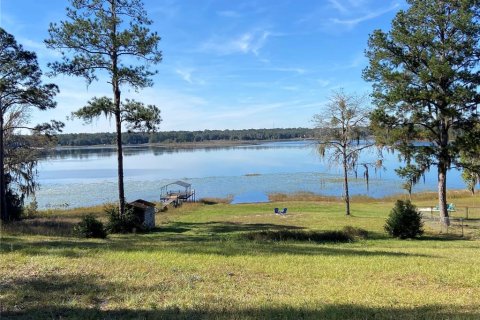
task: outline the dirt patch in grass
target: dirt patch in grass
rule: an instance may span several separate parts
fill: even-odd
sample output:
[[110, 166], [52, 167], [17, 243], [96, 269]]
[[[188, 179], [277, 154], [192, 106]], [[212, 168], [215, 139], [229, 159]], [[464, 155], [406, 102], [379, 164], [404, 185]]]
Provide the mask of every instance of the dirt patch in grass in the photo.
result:
[[233, 197], [228, 197], [224, 198], [200, 198], [198, 202], [208, 205], [223, 204], [228, 204], [232, 201]]

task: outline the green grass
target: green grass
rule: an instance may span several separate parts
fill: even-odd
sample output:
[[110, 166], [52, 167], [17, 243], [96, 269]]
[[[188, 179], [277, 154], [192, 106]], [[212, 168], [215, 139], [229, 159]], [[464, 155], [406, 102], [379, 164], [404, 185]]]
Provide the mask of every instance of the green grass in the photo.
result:
[[[401, 240], [388, 238], [383, 230], [384, 221], [393, 204], [393, 200], [365, 200], [352, 203], [352, 217], [344, 217], [342, 203], [331, 201], [288, 201], [263, 204], [189, 204], [157, 214], [157, 229], [150, 234], [111, 235], [105, 240], [77, 239], [63, 229], [73, 225], [85, 213], [92, 212], [101, 218], [101, 207], [44, 213], [38, 218], [2, 227], [0, 271], [0, 305], [2, 318], [49, 319], [116, 319], [121, 318], [146, 319], [373, 319], [480, 319], [480, 230], [476, 220], [468, 221], [463, 239], [458, 233], [440, 234], [434, 226], [427, 225], [426, 235], [418, 240]], [[340, 230], [345, 226], [353, 226], [369, 231], [368, 239], [345, 243], [302, 241], [271, 241], [267, 239], [244, 236], [255, 232], [318, 233]], [[472, 205], [472, 197], [459, 195], [455, 200], [456, 205]], [[288, 207], [288, 214], [284, 216], [273, 215], [273, 207]], [[427, 197], [418, 200], [418, 205], [425, 206], [436, 203]]]

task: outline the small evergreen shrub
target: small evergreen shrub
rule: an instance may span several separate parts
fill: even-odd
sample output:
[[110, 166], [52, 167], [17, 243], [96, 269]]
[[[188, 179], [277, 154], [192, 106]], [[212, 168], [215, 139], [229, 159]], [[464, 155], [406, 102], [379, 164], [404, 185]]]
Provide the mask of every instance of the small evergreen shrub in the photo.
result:
[[118, 207], [114, 205], [109, 205], [105, 207], [104, 211], [107, 215], [109, 220], [107, 224], [107, 230], [111, 233], [131, 233], [135, 231], [143, 231], [144, 229], [143, 222], [140, 217], [136, 214], [133, 209], [126, 207], [125, 210], [125, 214], [122, 216]]
[[416, 207], [408, 200], [407, 201], [397, 200], [394, 207], [391, 211], [389, 216], [386, 221], [384, 228], [389, 235], [403, 239], [409, 238], [413, 238], [419, 236], [423, 234], [423, 224], [421, 220], [421, 215], [416, 211]]
[[75, 233], [81, 237], [90, 238], [106, 238], [107, 234], [105, 229], [103, 223], [95, 218], [92, 214], [90, 214], [83, 217], [82, 221], [75, 226]]

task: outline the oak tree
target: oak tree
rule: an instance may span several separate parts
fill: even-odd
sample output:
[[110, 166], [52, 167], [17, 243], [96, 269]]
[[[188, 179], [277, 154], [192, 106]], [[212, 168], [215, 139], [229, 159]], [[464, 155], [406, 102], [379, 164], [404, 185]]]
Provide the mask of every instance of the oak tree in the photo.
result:
[[[7, 203], [7, 194], [11, 195], [15, 188], [23, 194], [33, 192], [37, 186], [34, 179], [39, 147], [45, 144], [40, 143], [42, 133], [51, 134], [62, 129], [63, 123], [55, 121], [34, 126], [30, 126], [28, 117], [31, 109], [45, 110], [55, 108], [56, 104], [54, 98], [58, 91], [57, 85], [51, 84], [42, 84], [42, 72], [39, 67], [35, 53], [23, 49], [22, 45], [18, 44], [13, 36], [0, 27], [0, 205], [1, 219], [5, 222], [14, 218], [9, 209], [12, 203]], [[21, 128], [24, 132], [33, 132], [33, 136], [29, 137], [22, 136], [17, 133]], [[12, 189], [12, 184], [17, 185]]]

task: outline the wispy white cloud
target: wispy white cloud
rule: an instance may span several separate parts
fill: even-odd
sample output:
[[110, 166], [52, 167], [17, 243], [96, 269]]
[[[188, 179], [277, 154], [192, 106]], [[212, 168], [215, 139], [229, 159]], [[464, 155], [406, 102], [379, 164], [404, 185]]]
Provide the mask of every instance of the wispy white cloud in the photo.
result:
[[247, 105], [238, 105], [219, 112], [209, 117], [211, 119], [221, 119], [223, 120], [228, 119], [245, 120], [254, 116], [267, 112], [271, 112], [276, 110], [283, 109], [292, 105], [297, 105], [300, 101], [288, 101], [286, 102], [259, 103], [254, 104], [250, 103]]
[[[391, 11], [397, 10], [401, 7], [400, 0], [377, 1], [371, 0], [328, 0], [297, 20], [297, 24], [307, 24], [311, 28], [315, 28], [315, 26], [324, 32], [329, 32], [337, 33], [340, 31], [351, 30], [359, 24], [379, 17]], [[379, 5], [380, 1], [383, 4]]]
[[331, 6], [332, 7], [336, 9], [340, 12], [345, 14], [345, 13], [349, 12], [348, 11], [347, 7], [338, 0], [328, 0], [328, 1]]
[[332, 67], [332, 71], [338, 70], [342, 70], [353, 69], [365, 66], [367, 62], [367, 58], [365, 56], [363, 52], [360, 52], [356, 54], [349, 60], [345, 61], [345, 63], [343, 64], [337, 64]]
[[318, 79], [317, 82], [320, 86], [320, 87], [325, 88], [329, 86], [331, 82], [329, 80], [323, 79]]
[[219, 110], [214, 114], [207, 115], [204, 122], [215, 128], [232, 128], [236, 129], [247, 128], [263, 128], [272, 127], [272, 122], [278, 127], [287, 127], [304, 126], [308, 124], [313, 114], [321, 108], [325, 101], [313, 102], [299, 99], [281, 101], [260, 103], [261, 102], [254, 103], [251, 101], [245, 105], [241, 104], [233, 105], [229, 108], [224, 110]]
[[[122, 91], [122, 99], [127, 98], [158, 106], [161, 111], [161, 116], [163, 120], [160, 126], [161, 131], [198, 129], [204, 126], [203, 130], [209, 127], [210, 124], [202, 125], [205, 120], [213, 111], [205, 106], [210, 105], [209, 101], [202, 97], [192, 94], [186, 93], [176, 89], [166, 88], [147, 88], [139, 92], [131, 91], [126, 90]], [[73, 82], [67, 87], [61, 89], [61, 93], [58, 98], [58, 106], [55, 112], [64, 116], [55, 116], [52, 111], [48, 117], [65, 121], [65, 115], [69, 115], [73, 111], [84, 105], [87, 100], [94, 96], [112, 96], [107, 85], [102, 85], [91, 88], [87, 92], [84, 85], [78, 88], [76, 92], [72, 89]], [[66, 121], [65, 132], [111, 132], [115, 131], [115, 122], [101, 116], [90, 124], [85, 124], [80, 120]], [[46, 120], [48, 115], [42, 115]]]
[[273, 71], [283, 72], [294, 73], [300, 75], [306, 74], [307, 70], [303, 68], [290, 67], [292, 68], [286, 67], [271, 67], [273, 68], [269, 68], [266, 70]]
[[280, 87], [284, 90], [289, 91], [293, 91], [295, 92], [300, 90], [301, 89], [297, 86], [282, 86], [284, 87]]
[[215, 37], [203, 43], [200, 47], [200, 51], [209, 52], [222, 55], [237, 54], [237, 53], [246, 54], [253, 54], [258, 56], [261, 49], [265, 44], [268, 38], [272, 35], [271, 32], [264, 30], [258, 30], [254, 31], [246, 32], [235, 37], [234, 38], [226, 39]]
[[163, 19], [173, 19], [177, 17], [181, 12], [181, 8], [180, 7], [179, 2], [178, 2], [174, 0], [165, 0], [161, 2], [161, 5], [150, 8], [149, 9], [150, 12], [161, 15]]
[[156, 104], [161, 110], [161, 114], [163, 121], [161, 125], [161, 130], [187, 130], [199, 127], [199, 123], [204, 117], [205, 110], [209, 110], [210, 109], [205, 107], [211, 103], [203, 97], [183, 92], [176, 89], [170, 89], [164, 88], [160, 89], [156, 88], [147, 88], [138, 94], [138, 98], [135, 94], [131, 97], [137, 99], [149, 104]]
[[2, 7], [2, 1], [0, 1], [0, 27], [4, 28], [7, 32], [16, 35], [20, 33], [26, 29], [27, 25], [25, 22], [18, 18], [4, 11], [7, 11], [5, 10], [2, 11], [1, 5]]
[[353, 18], [347, 19], [332, 18], [330, 21], [336, 24], [343, 25], [349, 28], [355, 27], [358, 24], [365, 21], [371, 20], [399, 8], [399, 4], [397, 3], [390, 7], [382, 9], [367, 12], [361, 16]]
[[55, 58], [57, 59], [61, 57], [61, 54], [57, 51], [46, 48], [45, 44], [42, 42], [35, 41], [27, 38], [22, 37], [18, 37], [18, 42], [23, 45], [25, 49], [30, 50], [35, 52], [39, 58], [51, 59]]
[[175, 73], [182, 79], [190, 84], [203, 85], [206, 83], [204, 80], [196, 76], [194, 78], [194, 73], [196, 72], [196, 68], [191, 68], [177, 67], [179, 68], [175, 68]]
[[230, 10], [226, 10], [222, 11], [218, 11], [217, 14], [219, 16], [227, 18], [238, 18], [242, 17], [242, 14], [236, 11]]
[[175, 71], [183, 80], [191, 84], [193, 84], [192, 77], [192, 69], [178, 69], [178, 67]]

